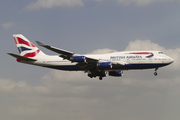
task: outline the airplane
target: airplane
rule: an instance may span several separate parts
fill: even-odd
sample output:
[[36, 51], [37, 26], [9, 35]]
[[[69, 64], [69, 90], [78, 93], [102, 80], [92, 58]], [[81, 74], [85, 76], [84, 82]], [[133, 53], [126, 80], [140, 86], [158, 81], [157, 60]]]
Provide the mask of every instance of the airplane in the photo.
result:
[[71, 71], [84, 71], [90, 78], [99, 77], [100, 81], [102, 78], [107, 76], [107, 74], [110, 76], [119, 77], [123, 76], [123, 71], [128, 70], [134, 70], [151, 69], [155, 69], [154, 75], [157, 76], [157, 72], [158, 68], [166, 66], [174, 62], [174, 60], [170, 57], [164, 54], [160, 51], [127, 51], [117, 52], [102, 54], [89, 54], [85, 55], [77, 54], [76, 53], [61, 49], [48, 45], [46, 45], [38, 41], [35, 42], [40, 46], [50, 50], [57, 53], [59, 55], [47, 55], [44, 53], [26, 38], [21, 34], [14, 34], [13, 36], [16, 44], [19, 51], [20, 55], [9, 53], [8, 54], [16, 58], [18, 62], [33, 65], [60, 70]]

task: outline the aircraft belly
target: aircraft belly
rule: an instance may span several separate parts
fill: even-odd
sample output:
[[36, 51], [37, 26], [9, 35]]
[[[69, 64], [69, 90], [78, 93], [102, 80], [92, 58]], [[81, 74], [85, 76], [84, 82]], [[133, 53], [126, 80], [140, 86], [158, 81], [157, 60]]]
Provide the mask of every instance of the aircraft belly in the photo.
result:
[[113, 70], [124, 70], [137, 69], [146, 69], [155, 68], [162, 67], [167, 65], [169, 64], [155, 63], [144, 63], [142, 64], [128, 64], [124, 66], [116, 67], [115, 66], [112, 70], [111, 68], [111, 72]]
[[[110, 69], [103, 69], [106, 71], [121, 70], [129, 70], [133, 69], [131, 70], [136, 69], [146, 69], [155, 68], [162, 67], [168, 65], [168, 64], [152, 63], [148, 63], [144, 64], [128, 64], [124, 66], [114, 67]], [[76, 65], [50, 65], [48, 66], [49, 65], [45, 66], [44, 67], [56, 69], [60, 70], [75, 71], [82, 71], [85, 70], [80, 67]]]
[[76, 65], [56, 65], [52, 66], [53, 65], [49, 66], [44, 66], [44, 67], [56, 69], [61, 70], [74, 71], [79, 71], [83, 70], [83, 69]]

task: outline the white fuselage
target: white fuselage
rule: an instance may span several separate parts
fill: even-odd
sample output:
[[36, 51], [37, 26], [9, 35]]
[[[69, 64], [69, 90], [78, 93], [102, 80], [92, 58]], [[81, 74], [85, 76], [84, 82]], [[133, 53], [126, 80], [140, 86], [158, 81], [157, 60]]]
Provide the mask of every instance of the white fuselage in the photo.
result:
[[[126, 51], [122, 52], [118, 52], [105, 54], [93, 54], [83, 55], [90, 58], [98, 59], [99, 61], [106, 62], [114, 62], [122, 64], [125, 64], [122, 66], [115, 67], [108, 69], [105, 70], [107, 71], [122, 70], [141, 69], [157, 68], [162, 67], [171, 64], [174, 60], [168, 56], [159, 51]], [[68, 60], [64, 60], [64, 59], [58, 56], [51, 56], [48, 55], [44, 56], [38, 56], [37, 61], [33, 62], [19, 61], [24, 63], [31, 64], [45, 67], [52, 68], [62, 70], [66, 70], [73, 71], [84, 70], [75, 64], [77, 64], [77, 62], [72, 62]]]
[[88, 73], [88, 77], [92, 78], [98, 76], [101, 81], [103, 77], [106, 77], [106, 74], [109, 73], [109, 76], [122, 76], [123, 74], [123, 70], [142, 69], [148, 69], [155, 68], [155, 74], [154, 72], [155, 77], [157, 74], [156, 70], [160, 67], [162, 67], [171, 64], [174, 60], [168, 56], [159, 51], [127, 51], [110, 53], [102, 54], [92, 54], [82, 55], [76, 54], [73, 52], [61, 49], [41, 43], [40, 41], [35, 41], [38, 45], [57, 53], [58, 53], [59, 56], [52, 56], [44, 54], [44, 53], [26, 38], [21, 34], [14, 34], [13, 36], [20, 55], [19, 55], [12, 53], [7, 53], [12, 56], [16, 58], [18, 62], [39, 66], [56, 69], [60, 70], [75, 71], [84, 71]]

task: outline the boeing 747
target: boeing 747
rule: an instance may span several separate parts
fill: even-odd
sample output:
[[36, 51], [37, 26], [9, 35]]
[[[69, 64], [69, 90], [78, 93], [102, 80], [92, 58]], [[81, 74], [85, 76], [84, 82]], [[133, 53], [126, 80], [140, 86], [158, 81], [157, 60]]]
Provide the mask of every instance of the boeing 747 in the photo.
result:
[[123, 71], [127, 70], [131, 70], [140, 69], [138, 70], [147, 69], [155, 69], [154, 76], [155, 74], [156, 77], [158, 68], [166, 66], [174, 62], [174, 60], [170, 57], [164, 54], [160, 51], [128, 51], [118, 52], [103, 54], [89, 54], [85, 55], [77, 54], [76, 53], [61, 49], [48, 45], [46, 45], [38, 41], [35, 42], [40, 46], [55, 52], [59, 55], [47, 55], [44, 53], [33, 44], [26, 38], [23, 35], [19, 34], [14, 34], [13, 36], [16, 44], [19, 51], [20, 55], [9, 53], [8, 54], [16, 58], [18, 62], [28, 64], [49, 68], [61, 70], [72, 71], [85, 71], [90, 78], [97, 77], [101, 80], [103, 79], [102, 78], [107, 76], [107, 74], [110, 76], [114, 76], [118, 77], [123, 75]]

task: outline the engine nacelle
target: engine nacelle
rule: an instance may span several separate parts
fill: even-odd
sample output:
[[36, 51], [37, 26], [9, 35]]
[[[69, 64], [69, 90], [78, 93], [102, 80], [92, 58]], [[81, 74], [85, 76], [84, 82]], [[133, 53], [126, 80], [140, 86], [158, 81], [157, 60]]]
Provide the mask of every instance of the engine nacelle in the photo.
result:
[[109, 76], [114, 76], [118, 77], [123, 75], [123, 71], [109, 71]]
[[98, 63], [97, 66], [102, 69], [105, 68], [107, 69], [108, 67], [108, 69], [113, 67], [112, 66], [111, 62], [100, 62], [102, 63]]
[[69, 59], [73, 62], [86, 62], [85, 56], [74, 56]]

